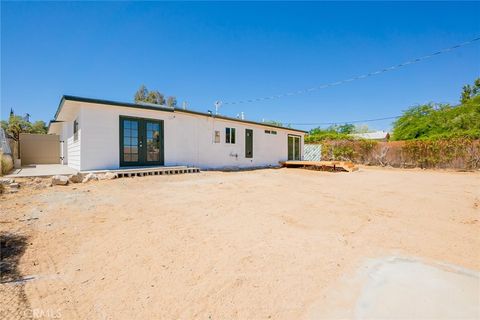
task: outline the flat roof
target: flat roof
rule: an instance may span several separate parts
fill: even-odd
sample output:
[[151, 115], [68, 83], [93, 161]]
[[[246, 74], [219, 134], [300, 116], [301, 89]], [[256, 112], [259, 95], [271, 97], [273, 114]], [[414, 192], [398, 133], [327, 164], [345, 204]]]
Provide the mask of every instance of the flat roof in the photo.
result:
[[207, 113], [185, 109], [181, 109], [173, 108], [165, 106], [149, 104], [144, 104], [130, 103], [114, 101], [99, 99], [89, 98], [67, 95], [63, 95], [60, 102], [56, 112], [54, 118], [51, 122], [56, 122], [59, 114], [64, 105], [65, 101], [69, 101], [91, 103], [101, 104], [114, 106], [144, 109], [160, 111], [167, 112], [176, 112], [193, 114], [207, 117], [211, 118], [215, 118], [225, 120], [251, 124], [280, 129], [294, 131], [298, 132], [307, 133], [307, 131], [291, 128], [278, 126], [261, 122], [252, 121], [229, 117], [221, 115], [215, 115]]

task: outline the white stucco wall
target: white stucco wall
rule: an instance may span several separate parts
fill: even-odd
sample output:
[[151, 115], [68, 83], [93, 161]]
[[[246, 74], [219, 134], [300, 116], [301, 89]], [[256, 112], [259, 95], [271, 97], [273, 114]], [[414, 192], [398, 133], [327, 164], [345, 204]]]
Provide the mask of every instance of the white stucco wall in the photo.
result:
[[[169, 112], [87, 103], [80, 103], [78, 116], [80, 129], [78, 142], [73, 142], [73, 126], [72, 134], [68, 139], [68, 165], [78, 170], [115, 169], [120, 167], [119, 144], [119, 116], [126, 116], [164, 120], [164, 145], [165, 165], [186, 165], [199, 167], [203, 169], [210, 168], [277, 166], [279, 161], [287, 160], [287, 136], [290, 134], [302, 136], [301, 142], [303, 151], [303, 133], [281, 129], [275, 129], [262, 126], [179, 112]], [[253, 158], [245, 158], [245, 129], [253, 129]], [[225, 143], [225, 127], [236, 128], [236, 144]], [[220, 131], [221, 136], [220, 143], [214, 143], [214, 130]], [[276, 135], [264, 133], [265, 129], [278, 131]]]

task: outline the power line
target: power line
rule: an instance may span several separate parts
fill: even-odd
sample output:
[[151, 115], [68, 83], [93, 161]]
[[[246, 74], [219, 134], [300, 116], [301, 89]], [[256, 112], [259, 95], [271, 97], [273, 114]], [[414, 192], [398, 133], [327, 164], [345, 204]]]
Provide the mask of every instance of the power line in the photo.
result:
[[357, 76], [351, 78], [329, 83], [324, 84], [319, 86], [313, 87], [306, 89], [276, 95], [244, 100], [229, 102], [228, 101], [223, 103], [225, 105], [231, 105], [249, 103], [281, 98], [289, 96], [298, 95], [307, 93], [323, 89], [366, 78], [401, 68], [409, 65], [414, 64], [433, 57], [441, 54], [449, 52], [454, 50], [468, 45], [480, 40], [480, 37], [478, 37], [468, 41], [455, 45], [421, 57], [409, 60], [405, 62], [385, 68], [372, 72]]
[[328, 125], [345, 124], [362, 123], [379, 121], [386, 120], [391, 120], [396, 119], [402, 117], [400, 116], [391, 116], [393, 117], [388, 117], [372, 119], [359, 120], [345, 121], [330, 122], [310, 123], [287, 123], [285, 124], [292, 125], [298, 125], [296, 126], [305, 125], [316, 125], [320, 126], [321, 125]]

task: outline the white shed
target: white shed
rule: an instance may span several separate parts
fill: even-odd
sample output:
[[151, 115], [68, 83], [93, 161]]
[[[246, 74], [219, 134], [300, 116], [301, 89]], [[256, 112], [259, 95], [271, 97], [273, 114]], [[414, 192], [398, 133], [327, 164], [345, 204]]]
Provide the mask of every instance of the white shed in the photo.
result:
[[241, 168], [279, 166], [279, 161], [292, 160], [302, 160], [305, 131], [194, 111], [147, 104], [136, 104], [69, 96], [63, 96], [54, 118], [49, 127], [49, 133], [60, 135], [63, 163], [75, 169], [83, 171], [88, 170], [118, 169], [123, 167], [140, 166], [167, 166], [184, 165], [202, 168]]

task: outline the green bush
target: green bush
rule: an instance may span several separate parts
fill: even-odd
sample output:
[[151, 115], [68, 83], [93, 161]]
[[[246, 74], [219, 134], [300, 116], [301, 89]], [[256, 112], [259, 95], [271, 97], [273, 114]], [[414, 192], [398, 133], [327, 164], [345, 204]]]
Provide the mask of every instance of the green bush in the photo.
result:
[[393, 124], [393, 140], [435, 139], [465, 138], [476, 139], [480, 138], [480, 96], [476, 96], [464, 103], [457, 106], [451, 106], [447, 104], [429, 104], [413, 107], [405, 111], [403, 115]]

